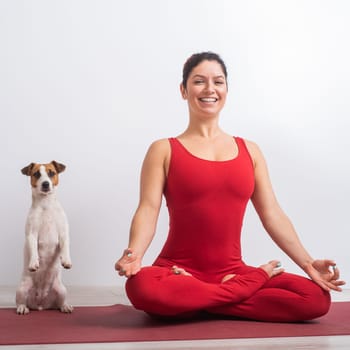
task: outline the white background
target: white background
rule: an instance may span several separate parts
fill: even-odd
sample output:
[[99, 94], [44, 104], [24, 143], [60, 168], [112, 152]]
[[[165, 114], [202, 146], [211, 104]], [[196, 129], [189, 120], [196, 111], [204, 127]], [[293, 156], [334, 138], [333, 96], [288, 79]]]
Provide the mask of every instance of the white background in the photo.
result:
[[[226, 62], [229, 73], [229, 94], [227, 104], [222, 114], [221, 125], [228, 132], [257, 142], [265, 154], [276, 193], [282, 206], [292, 220], [303, 242], [314, 257], [336, 259], [345, 279], [350, 281], [349, 258], [349, 212], [350, 178], [349, 141], [350, 25], [350, 2], [338, 0], [239, 0], [181, 0], [113, 1], [109, 0], [35, 1], [0, 0], [0, 148], [1, 170], [0, 193], [0, 285], [17, 285], [21, 274], [25, 219], [31, 202], [29, 181], [19, 170], [31, 162], [48, 162], [54, 159], [67, 165], [67, 170], [61, 175], [58, 196], [68, 215], [71, 229], [72, 270], [64, 272], [64, 282], [69, 285], [122, 285], [125, 281], [114, 272], [114, 263], [127, 245], [130, 222], [138, 201], [139, 171], [147, 148], [154, 139], [178, 135], [187, 125], [187, 107], [179, 92], [183, 62], [191, 53], [208, 50], [218, 52]], [[274, 258], [280, 259], [289, 271], [303, 273], [274, 244], [264, 231], [253, 209], [249, 206], [245, 221], [242, 242], [246, 263], [258, 265]], [[149, 265], [159, 252], [167, 233], [167, 215], [164, 207], [161, 213], [156, 236], [144, 260]]]

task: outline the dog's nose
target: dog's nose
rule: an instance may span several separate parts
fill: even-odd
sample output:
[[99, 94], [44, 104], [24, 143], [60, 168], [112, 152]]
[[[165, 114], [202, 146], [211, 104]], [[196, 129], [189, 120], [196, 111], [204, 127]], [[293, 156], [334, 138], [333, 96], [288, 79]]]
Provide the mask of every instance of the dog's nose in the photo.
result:
[[44, 181], [42, 184], [42, 189], [44, 190], [48, 190], [50, 187], [50, 183], [48, 181]]

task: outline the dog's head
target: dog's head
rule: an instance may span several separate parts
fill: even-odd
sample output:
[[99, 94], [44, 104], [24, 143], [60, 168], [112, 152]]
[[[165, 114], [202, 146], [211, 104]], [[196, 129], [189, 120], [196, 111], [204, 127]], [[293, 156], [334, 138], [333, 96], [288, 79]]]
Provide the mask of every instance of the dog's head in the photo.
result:
[[22, 174], [30, 176], [31, 180], [31, 184], [32, 188], [36, 190], [38, 193], [45, 194], [50, 194], [53, 190], [58, 184], [59, 180], [57, 175], [65, 170], [66, 166], [62, 164], [55, 161], [51, 161], [50, 163], [44, 164], [32, 163], [25, 167], [21, 170]]

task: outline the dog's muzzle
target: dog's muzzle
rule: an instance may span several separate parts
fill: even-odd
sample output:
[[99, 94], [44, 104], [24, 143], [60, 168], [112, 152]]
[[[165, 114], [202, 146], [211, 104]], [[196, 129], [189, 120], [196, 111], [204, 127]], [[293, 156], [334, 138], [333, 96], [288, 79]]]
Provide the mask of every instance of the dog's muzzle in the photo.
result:
[[41, 190], [44, 192], [49, 192], [50, 190], [50, 183], [48, 181], [44, 181], [41, 185]]

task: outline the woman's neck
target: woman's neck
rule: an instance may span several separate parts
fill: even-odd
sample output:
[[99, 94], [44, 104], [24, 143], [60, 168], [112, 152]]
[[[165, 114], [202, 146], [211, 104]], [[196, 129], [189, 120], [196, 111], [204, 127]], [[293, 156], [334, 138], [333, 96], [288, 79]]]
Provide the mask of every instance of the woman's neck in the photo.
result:
[[187, 128], [182, 135], [200, 137], [200, 138], [213, 139], [225, 133], [221, 130], [221, 129], [216, 121], [215, 122], [211, 121], [208, 121], [204, 123], [198, 123], [190, 122]]

